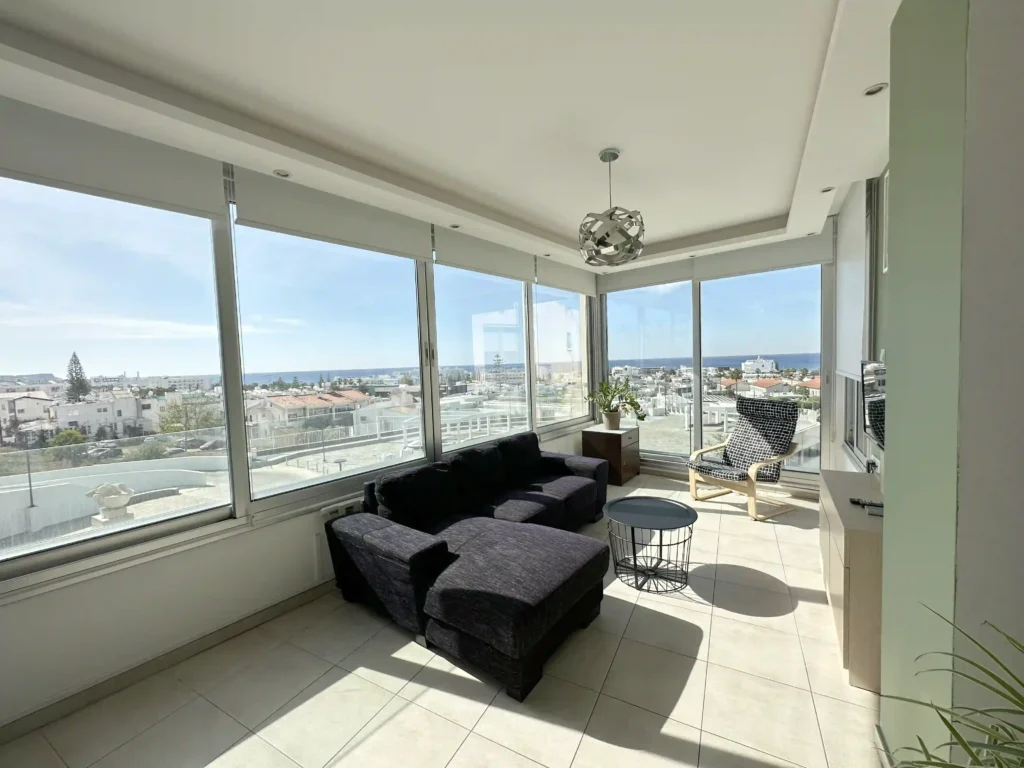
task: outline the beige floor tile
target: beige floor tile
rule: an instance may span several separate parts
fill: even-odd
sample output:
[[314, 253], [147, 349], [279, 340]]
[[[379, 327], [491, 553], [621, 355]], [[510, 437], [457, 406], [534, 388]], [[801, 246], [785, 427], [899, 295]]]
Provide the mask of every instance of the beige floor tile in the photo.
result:
[[603, 688], [602, 693], [694, 727], [700, 727], [703, 705], [706, 664], [696, 659], [624, 639], [621, 643]]
[[809, 686], [799, 636], [721, 617], [715, 615], [711, 628], [709, 662], [808, 690]]
[[[817, 600], [821, 598], [826, 599], [824, 578], [821, 570], [799, 568], [792, 566], [784, 566], [785, 580], [795, 594], [807, 594], [807, 597]], [[819, 595], [813, 593], [821, 593]]]
[[761, 521], [752, 520], [748, 515], [727, 515], [722, 518], [720, 529], [721, 534], [753, 539], [760, 541], [769, 542], [773, 544], [777, 543], [775, 528], [771, 525]]
[[874, 693], [848, 684], [848, 674], [842, 665], [838, 641], [829, 642], [807, 637], [800, 638], [811, 689], [813, 693], [841, 700], [853, 704], [875, 710], [879, 710], [879, 696]]
[[695, 575], [693, 570], [691, 570], [686, 587], [678, 591], [662, 593], [643, 593], [644, 597], [650, 600], [672, 604], [679, 601], [688, 607], [707, 613], [711, 613], [713, 608], [712, 601], [715, 585], [715, 580]]
[[251, 665], [240, 670], [204, 694], [212, 703], [248, 728], [254, 728], [330, 669], [331, 665], [322, 659], [288, 643], [284, 643], [270, 651]]
[[702, 609], [689, 606], [684, 601], [655, 600], [640, 596], [624, 635], [628, 639], [703, 660], [707, 659], [707, 648], [711, 625], [711, 615]]
[[701, 735], [701, 744], [699, 768], [793, 768], [795, 764], [789, 762], [704, 731]]
[[38, 730], [9, 743], [0, 746], [0, 768], [65, 768], [65, 764]]
[[795, 763], [806, 768], [827, 768], [817, 723], [814, 706], [810, 692], [716, 665], [708, 667], [706, 697], [702, 730]]
[[620, 768], [624, 766], [639, 768], [681, 768], [685, 766], [697, 767], [700, 735], [698, 729], [655, 714], [610, 697], [602, 695], [599, 699], [571, 768]]
[[786, 581], [786, 572], [781, 564], [755, 560], [719, 553], [716, 571], [716, 580], [788, 594], [789, 590]]
[[691, 562], [713, 563], [717, 561], [719, 541], [719, 536], [716, 532], [710, 531], [695, 531], [692, 532], [690, 555]]
[[260, 629], [282, 640], [289, 640], [302, 631], [323, 617], [345, 605], [342, 601], [331, 595], [325, 595], [261, 625]]
[[717, 567], [715, 562], [702, 562], [698, 560], [693, 560], [688, 571], [689, 581], [694, 581], [698, 579], [711, 580], [715, 580]]
[[466, 739], [447, 768], [544, 768], [539, 764], [475, 733], [471, 733]]
[[397, 627], [386, 627], [342, 660], [340, 666], [393, 693], [397, 693], [433, 658], [434, 653], [416, 642], [413, 634]]
[[773, 536], [769, 538], [750, 538], [742, 536], [731, 535], [723, 532], [719, 536], [719, 542], [718, 553], [719, 557], [728, 556], [782, 565], [779, 547]]
[[595, 522], [584, 525], [575, 532], [599, 540], [607, 540], [608, 536], [608, 521], [603, 518]]
[[467, 729], [474, 727], [500, 689], [500, 685], [491, 678], [462, 664], [458, 665], [440, 655], [435, 655], [417, 674], [414, 678], [400, 690], [398, 695]]
[[419, 768], [444, 768], [455, 754], [468, 734], [467, 730], [404, 699], [395, 697], [347, 743], [343, 750], [328, 765], [332, 768], [392, 768], [396, 766], [415, 766]]
[[199, 698], [158, 723], [95, 764], [96, 768], [161, 768], [205, 767], [248, 735], [248, 731], [205, 699]]
[[715, 586], [713, 614], [793, 634], [798, 633], [793, 615], [794, 605], [789, 595], [778, 592], [744, 586], [723, 581], [717, 581]]
[[873, 710], [823, 696], [815, 695], [814, 699], [828, 762], [829, 768], [860, 768], [878, 765], [878, 753], [875, 747], [874, 738], [875, 727], [878, 721], [878, 713]]
[[713, 502], [703, 502], [704, 505], [709, 505], [706, 509], [693, 504], [688, 498], [682, 498], [681, 501], [692, 506], [696, 509], [698, 515], [698, 519], [693, 525], [693, 529], [695, 533], [702, 532], [713, 534], [719, 533], [723, 516], [720, 511], [720, 507], [716, 505], [712, 506]]
[[780, 543], [789, 543], [810, 546], [819, 546], [819, 513], [816, 509], [797, 509], [766, 522], [774, 528], [777, 539]]
[[[618, 637], [592, 629], [583, 629], [576, 632], [567, 639], [544, 666], [544, 673], [595, 691], [600, 691], [615, 654], [619, 641]], [[635, 607], [629, 627], [636, 616], [637, 609]]]
[[[623, 634], [632, 613], [636, 599], [636, 595], [620, 594], [618, 588], [613, 591], [607, 591], [602, 601], [599, 616], [590, 624], [589, 628], [619, 637]], [[626, 585], [622, 585], [624, 589], [629, 589]]]
[[339, 662], [388, 624], [381, 618], [361, 606], [352, 605], [327, 613], [293, 636], [292, 643], [334, 664]]
[[598, 693], [546, 675], [522, 703], [513, 700], [504, 692], [500, 692], [476, 726], [474, 732], [550, 768], [569, 768], [597, 699]]
[[70, 768], [85, 768], [116, 749], [172, 713], [196, 699], [195, 692], [178, 681], [171, 672], [167, 671], [157, 674], [82, 709], [44, 728], [42, 733]]
[[820, 547], [807, 544], [780, 543], [779, 547], [784, 565], [788, 567], [803, 568], [809, 570], [821, 571], [821, 556]]
[[174, 669], [174, 673], [178, 680], [200, 693], [204, 693], [226, 678], [240, 669], [250, 664], [282, 642], [280, 637], [266, 631], [260, 626], [248, 631], [215, 646], [177, 665]]
[[[808, 593], [798, 590], [794, 590], [794, 618], [798, 633], [803, 637], [808, 637], [828, 642], [837, 642], [837, 633], [834, 614], [829, 604], [822, 600], [815, 600], [805, 599]], [[815, 593], [809, 593], [816, 597]]]
[[211, 762], [205, 765], [204, 768], [300, 768], [300, 766], [258, 736], [250, 734]]
[[254, 730], [262, 738], [304, 768], [321, 768], [364, 726], [392, 699], [392, 693], [342, 669], [335, 668], [318, 679], [274, 713]]

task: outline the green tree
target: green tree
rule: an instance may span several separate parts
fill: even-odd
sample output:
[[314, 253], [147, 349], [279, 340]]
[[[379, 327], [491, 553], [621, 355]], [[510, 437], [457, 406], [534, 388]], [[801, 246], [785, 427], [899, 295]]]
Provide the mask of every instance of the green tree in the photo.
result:
[[205, 429], [223, 426], [225, 421], [213, 402], [201, 395], [199, 396], [183, 396], [180, 402], [168, 404], [161, 413], [159, 419], [160, 432], [167, 433]]
[[806, 368], [802, 368], [800, 369], [801, 377], [802, 379], [807, 377], [809, 372], [810, 371]]
[[341, 388], [341, 384], [338, 380], [333, 380], [330, 384], [330, 391], [335, 392], [339, 391]]
[[51, 444], [56, 447], [81, 444], [86, 442], [85, 436], [79, 431], [75, 429], [65, 429], [56, 434]]
[[403, 385], [410, 386], [414, 384], [413, 379], [407, 375], [402, 375], [400, 378], [400, 384]]
[[44, 431], [40, 429], [35, 432], [35, 439], [36, 443], [35, 447], [38, 449], [45, 448], [48, 446], [48, 441], [46, 435]]
[[301, 384], [297, 376], [293, 376], [292, 384], [290, 385], [294, 388], [297, 388], [301, 386]]
[[68, 364], [67, 371], [67, 380], [66, 395], [69, 401], [73, 403], [80, 402], [91, 390], [91, 386], [85, 375], [84, 370], [76, 352], [73, 352]]
[[276, 380], [269, 385], [269, 389], [276, 391], [282, 391], [288, 389], [288, 384], [280, 376]]
[[100, 441], [109, 439], [109, 435], [108, 430], [106, 426], [101, 425], [97, 429], [94, 436], [96, 441]]
[[734, 368], [728, 371], [728, 378], [738, 381], [741, 380], [743, 375], [741, 370], [737, 368]]
[[324, 378], [322, 374], [320, 374], [318, 382], [318, 384], [321, 388], [324, 386], [325, 382]]
[[499, 391], [503, 389], [505, 377], [504, 361], [500, 353], [496, 353], [492, 361], [490, 367], [491, 379], [497, 384]]

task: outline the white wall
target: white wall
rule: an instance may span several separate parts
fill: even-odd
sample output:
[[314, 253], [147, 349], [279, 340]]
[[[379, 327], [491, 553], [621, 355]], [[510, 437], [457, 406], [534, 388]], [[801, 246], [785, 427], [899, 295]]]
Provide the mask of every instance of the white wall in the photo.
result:
[[836, 339], [835, 348], [836, 371], [859, 378], [861, 361], [865, 358], [866, 324], [868, 300], [868, 246], [866, 228], [866, 183], [862, 181], [852, 185], [838, 217], [836, 247]]
[[159, 656], [276, 603], [316, 586], [332, 577], [326, 554], [317, 549], [323, 544], [321, 515], [311, 514], [239, 534], [0, 607], [0, 681], [0, 724], [7, 723]]

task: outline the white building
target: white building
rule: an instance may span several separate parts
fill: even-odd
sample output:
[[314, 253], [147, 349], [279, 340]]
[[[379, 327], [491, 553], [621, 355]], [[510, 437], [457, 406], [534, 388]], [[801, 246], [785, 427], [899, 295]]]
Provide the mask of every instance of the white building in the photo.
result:
[[757, 358], [743, 362], [741, 368], [744, 379], [755, 379], [764, 378], [766, 374], [776, 374], [778, 370], [775, 360], [765, 359], [758, 356]]
[[0, 425], [6, 426], [12, 418], [22, 423], [47, 418], [50, 409], [57, 403], [42, 391], [35, 391], [26, 393], [6, 393], [0, 394]]
[[0, 394], [33, 393], [41, 393], [52, 398], [57, 398], [62, 394], [66, 386], [64, 382], [52, 378], [39, 380], [5, 379], [0, 380]]
[[76, 403], [57, 404], [54, 408], [55, 418], [60, 429], [83, 429], [86, 435], [93, 435], [100, 427], [113, 428], [119, 437], [125, 437], [125, 426], [134, 428], [143, 426], [140, 422], [139, 402], [136, 397], [119, 393], [115, 396], [99, 399], [91, 399]]
[[754, 381], [750, 382], [750, 394], [754, 397], [764, 397], [788, 394], [792, 391], [789, 383], [779, 379], [759, 379]]

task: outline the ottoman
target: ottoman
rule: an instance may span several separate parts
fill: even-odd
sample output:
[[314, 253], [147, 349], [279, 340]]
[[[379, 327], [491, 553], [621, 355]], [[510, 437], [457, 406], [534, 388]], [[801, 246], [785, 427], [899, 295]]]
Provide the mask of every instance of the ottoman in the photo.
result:
[[426, 594], [424, 612], [427, 618], [425, 633], [428, 643], [479, 667], [502, 682], [511, 697], [521, 702], [541, 678], [544, 663], [575, 628], [588, 625], [599, 614], [604, 576], [609, 562], [609, 548], [604, 542], [548, 527], [473, 517], [455, 524], [436, 535], [446, 541], [455, 561], [442, 571]]

